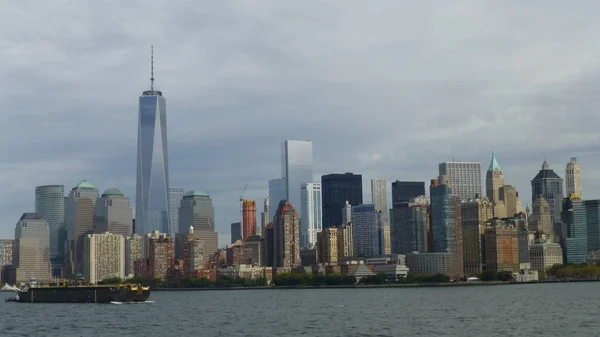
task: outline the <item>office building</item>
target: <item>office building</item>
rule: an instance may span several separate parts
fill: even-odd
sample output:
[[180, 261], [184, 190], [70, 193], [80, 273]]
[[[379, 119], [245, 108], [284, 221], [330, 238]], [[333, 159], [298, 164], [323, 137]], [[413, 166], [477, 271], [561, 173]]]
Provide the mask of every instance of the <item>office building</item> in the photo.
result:
[[83, 276], [85, 280], [92, 284], [96, 284], [101, 281], [111, 278], [117, 278], [124, 279], [126, 275], [126, 270], [125, 237], [120, 234], [114, 234], [106, 232], [101, 234], [87, 234], [84, 239], [84, 269]]
[[567, 163], [565, 171], [566, 192], [567, 197], [573, 194], [583, 199], [582, 192], [581, 169], [576, 157], [572, 157], [569, 163]]
[[372, 202], [377, 212], [383, 212], [385, 220], [389, 223], [387, 196], [387, 181], [382, 178], [372, 178], [371, 181], [371, 188]]
[[587, 246], [588, 252], [600, 251], [600, 200], [587, 200], [583, 201], [585, 208], [586, 213], [587, 235]]
[[[568, 236], [565, 241], [565, 250], [567, 263], [583, 264], [587, 262], [588, 250], [588, 230], [587, 221], [588, 211], [583, 201], [577, 197], [577, 194], [572, 193], [569, 199], [571, 207], [565, 212], [573, 218], [566, 221], [569, 222], [568, 231], [569, 231]], [[591, 211], [590, 218], [598, 218], [598, 214], [594, 214]]]
[[142, 235], [157, 230], [162, 233], [169, 233], [170, 228], [169, 221], [170, 214], [169, 209], [169, 180], [167, 134], [166, 100], [160, 91], [154, 89], [153, 65], [152, 64], [151, 85], [150, 90], [144, 91], [139, 99], [138, 139], [137, 146], [137, 162], [136, 207], [136, 233]]
[[542, 243], [535, 243], [531, 245], [529, 250], [530, 256], [531, 269], [536, 270], [543, 274], [549, 268], [556, 264], [563, 264], [563, 255], [561, 247], [558, 243], [548, 242]]
[[169, 234], [172, 238], [176, 237], [178, 230], [179, 220], [179, 208], [181, 200], [185, 192], [184, 188], [178, 187], [169, 187], [169, 226], [170, 224]]
[[402, 201], [395, 204], [391, 210], [390, 236], [391, 242], [391, 254], [405, 254], [413, 252], [428, 252], [427, 246], [428, 214], [429, 200], [423, 196], [414, 198], [407, 202]]
[[442, 180], [442, 176], [445, 176], [446, 184], [451, 187], [454, 194], [458, 196], [462, 200], [469, 200], [481, 196], [482, 185], [481, 180], [481, 164], [478, 162], [445, 162], [439, 164], [439, 170], [440, 180]]
[[[185, 193], [181, 201], [179, 209], [179, 233], [185, 233], [178, 237], [185, 238], [191, 225], [194, 229], [194, 235], [198, 238], [203, 241], [204, 260], [209, 261], [210, 256], [216, 252], [218, 248], [218, 234], [214, 229], [215, 220], [214, 211], [212, 200], [208, 194], [201, 191], [196, 191], [192, 190]], [[183, 251], [183, 247], [179, 242], [184, 240], [178, 240], [177, 245], [177, 257], [181, 258]]]
[[509, 271], [515, 273], [519, 272], [520, 268], [519, 259], [518, 232], [516, 227], [502, 224], [488, 226], [485, 231], [485, 258], [486, 270], [505, 271]]
[[388, 215], [387, 217], [388, 212], [377, 211], [378, 223], [378, 245], [379, 249], [376, 255], [387, 255], [391, 254], [391, 232], [389, 222], [387, 221]]
[[337, 232], [338, 234], [338, 258], [340, 259], [354, 257], [355, 255], [354, 251], [354, 247], [353, 232], [351, 223], [347, 223], [349, 224], [344, 224], [339, 227]]
[[[285, 200], [292, 205], [299, 215], [303, 214], [303, 206], [301, 202], [301, 185], [313, 182], [313, 154], [312, 141], [285, 140], [282, 145], [282, 173], [281, 177], [285, 179], [286, 196]], [[278, 204], [280, 200], [275, 202]]]
[[544, 237], [547, 241], [551, 242], [555, 242], [556, 239], [551, 214], [551, 206], [541, 195], [537, 195], [539, 196], [534, 200], [532, 207], [532, 214], [530, 218], [530, 229], [538, 234], [539, 237]]
[[317, 246], [317, 257], [318, 263], [322, 263], [337, 264], [339, 255], [338, 252], [338, 231], [336, 227], [331, 227], [323, 230], [322, 232], [318, 233]]
[[463, 258], [462, 235], [461, 202], [459, 196], [454, 193], [451, 187], [434, 179], [430, 187], [431, 205], [431, 222], [433, 237], [433, 252], [440, 253], [449, 253], [452, 257], [448, 269], [451, 273], [450, 276], [459, 277], [463, 275]]
[[425, 182], [419, 181], [400, 181], [396, 180], [395, 182], [392, 182], [392, 206], [398, 204], [403, 203], [407, 203], [416, 198], [421, 196], [425, 196]]
[[48, 282], [52, 280], [50, 258], [50, 230], [48, 222], [41, 215], [34, 213], [24, 213], [16, 224], [15, 233], [15, 239], [13, 247], [13, 258], [12, 265], [16, 270], [16, 283], [27, 282], [34, 278], [39, 282]]
[[499, 190], [499, 199], [504, 205], [507, 217], [512, 217], [519, 213], [518, 201], [518, 193], [515, 187], [511, 185], [503, 185]]
[[352, 206], [348, 203], [350, 202], [346, 201], [344, 206], [342, 210], [342, 225], [347, 225], [351, 223], [352, 219]]
[[268, 197], [264, 199], [263, 207], [263, 211], [261, 214], [261, 227], [259, 231], [256, 233], [262, 235], [265, 228], [267, 224], [271, 223], [272, 219], [272, 217], [270, 217], [270, 201], [269, 197]]
[[549, 205], [551, 221], [556, 234], [560, 234], [561, 230], [561, 218], [563, 195], [563, 180], [549, 167], [548, 163], [544, 160], [541, 170], [538, 173], [531, 181], [532, 191], [532, 203], [534, 203], [538, 197], [542, 197]]
[[94, 233], [99, 234], [107, 232], [120, 235], [127, 237], [131, 236], [133, 231], [132, 224], [132, 211], [129, 199], [119, 190], [115, 188], [108, 188], [96, 202], [94, 212]]
[[491, 202], [487, 197], [483, 197], [461, 203], [462, 240], [463, 246], [463, 266], [465, 275], [470, 276], [477, 276], [483, 271], [483, 267], [485, 262], [482, 257], [485, 256], [485, 252], [483, 251], [484, 243], [483, 241], [486, 227], [486, 222], [493, 218], [493, 206]]
[[232, 244], [239, 240], [242, 240], [242, 235], [241, 222], [233, 222], [235, 223], [231, 223], [231, 241], [230, 243]]
[[256, 202], [253, 200], [242, 200], [242, 241], [244, 241], [249, 237], [256, 234]]
[[496, 159], [494, 151], [492, 157], [490, 164], [486, 173], [486, 195], [490, 202], [495, 206], [500, 203], [500, 194], [499, 196], [500, 189], [504, 184], [504, 177], [503, 172]]
[[14, 240], [8, 239], [0, 239], [0, 267], [2, 267], [7, 266], [12, 264], [12, 256]]
[[378, 213], [376, 212], [373, 204], [367, 204], [363, 205], [357, 205], [352, 207], [352, 226], [355, 256], [360, 257], [366, 257], [380, 255], [380, 229], [379, 227], [380, 223]]
[[322, 176], [321, 181], [322, 195], [323, 223], [323, 228], [336, 227], [342, 224], [342, 210], [345, 206], [347, 201], [352, 206], [363, 204], [362, 180], [362, 176], [358, 174], [348, 173], [342, 174], [330, 174]]
[[64, 265], [65, 256], [64, 247], [64, 240], [66, 239], [62, 234], [65, 230], [65, 222], [64, 185], [46, 185], [35, 187], [35, 213], [39, 214], [48, 222], [50, 233], [50, 259], [52, 267], [52, 274], [57, 277], [61, 275], [61, 270]]
[[255, 235], [248, 238], [244, 244], [245, 248], [251, 251], [252, 260], [252, 264], [258, 266], [263, 266], [265, 262], [264, 238], [258, 235]]
[[273, 237], [274, 267], [295, 268], [301, 266], [300, 255], [300, 227], [298, 214], [291, 204], [282, 200], [277, 208], [273, 229]]
[[99, 196], [97, 188], [85, 180], [83, 180], [70, 191], [66, 208], [66, 216], [65, 220], [67, 229], [68, 251], [66, 264], [65, 276], [75, 278], [83, 276], [84, 239], [85, 235], [93, 233], [95, 204]]
[[323, 230], [322, 221], [322, 197], [321, 184], [317, 182], [312, 183], [306, 183], [301, 185], [301, 200], [303, 213], [301, 214], [300, 221], [301, 242], [300, 243], [301, 248], [309, 247], [309, 249], [317, 245], [317, 234]]
[[265, 227], [264, 236], [264, 254], [265, 258], [264, 265], [270, 267], [275, 267], [275, 245], [274, 228], [274, 224], [270, 223]]
[[[274, 205], [278, 205], [282, 200], [287, 200], [287, 195], [286, 182], [285, 178], [278, 178], [269, 180], [269, 198], [270, 202]], [[269, 224], [274, 220], [275, 214], [277, 210], [277, 206], [275, 207], [269, 207]]]

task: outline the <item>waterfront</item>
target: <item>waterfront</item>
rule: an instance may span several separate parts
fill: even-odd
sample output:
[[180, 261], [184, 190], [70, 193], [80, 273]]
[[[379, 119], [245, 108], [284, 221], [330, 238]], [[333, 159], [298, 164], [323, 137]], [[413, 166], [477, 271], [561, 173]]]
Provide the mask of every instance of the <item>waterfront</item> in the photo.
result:
[[[600, 325], [597, 316], [600, 300], [600, 282], [480, 287], [462, 287], [281, 290], [183, 292], [152, 292], [151, 303], [135, 304], [52, 304], [0, 303], [1, 336], [162, 336], [171, 335], [222, 336], [401, 336], [531, 336], [535, 335], [554, 336], [598, 336]], [[10, 297], [13, 293], [1, 293], [0, 298]]]

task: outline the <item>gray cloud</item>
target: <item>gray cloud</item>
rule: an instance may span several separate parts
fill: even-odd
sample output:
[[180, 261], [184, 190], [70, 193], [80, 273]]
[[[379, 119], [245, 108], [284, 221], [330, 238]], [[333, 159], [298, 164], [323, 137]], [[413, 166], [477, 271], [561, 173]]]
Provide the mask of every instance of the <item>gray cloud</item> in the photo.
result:
[[352, 171], [364, 174], [366, 188], [370, 177], [428, 180], [437, 175], [437, 163], [453, 159], [480, 161], [486, 168], [494, 148], [509, 183], [516, 185], [525, 203], [530, 199], [530, 179], [537, 173], [545, 156], [561, 177], [569, 157], [577, 156], [583, 168], [584, 196], [593, 199], [599, 186], [592, 178], [598, 171], [598, 121], [599, 79], [597, 2], [581, 0], [576, 7], [561, 1], [546, 1], [543, 6], [512, 1], [492, 2], [380, 1], [368, 4], [359, 0], [285, 2], [272, 0], [256, 2], [160, 1], [64, 1], [59, 5], [30, 0], [8, 1], [0, 15], [0, 74], [1, 152], [0, 171], [0, 237], [11, 237], [20, 213], [32, 210], [34, 186], [59, 182], [71, 187], [85, 178], [102, 188], [118, 187], [134, 200], [137, 98], [148, 86], [149, 44], [155, 44], [157, 83], [167, 99], [171, 185], [204, 190], [215, 199], [218, 231], [227, 235], [230, 222], [238, 220], [238, 195], [248, 182], [246, 197], [261, 201], [267, 194], [267, 180], [278, 176], [280, 144], [284, 139], [309, 139], [314, 142], [315, 174]]

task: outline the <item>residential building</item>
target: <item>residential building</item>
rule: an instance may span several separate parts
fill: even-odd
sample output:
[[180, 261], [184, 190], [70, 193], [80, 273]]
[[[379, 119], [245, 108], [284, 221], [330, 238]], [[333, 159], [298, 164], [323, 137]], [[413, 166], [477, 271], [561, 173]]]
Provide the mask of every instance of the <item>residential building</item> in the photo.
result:
[[84, 269], [83, 276], [85, 280], [92, 284], [96, 284], [103, 280], [111, 278], [119, 278], [124, 279], [126, 275], [126, 268], [125, 239], [124, 235], [105, 232], [101, 234], [87, 234], [84, 239]]
[[256, 202], [253, 200], [242, 200], [242, 241], [244, 241], [249, 237], [256, 234]]
[[481, 164], [478, 162], [451, 162], [439, 163], [439, 169], [440, 181], [442, 176], [445, 176], [447, 185], [451, 187], [454, 194], [458, 196], [461, 200], [466, 200], [475, 198], [481, 196], [482, 185], [481, 180]]
[[189, 232], [183, 244], [183, 254], [184, 274], [189, 278], [194, 278], [198, 277], [198, 272], [204, 268], [204, 262], [203, 241], [198, 238], [194, 236], [194, 230], [193, 226], [190, 226]]
[[[145, 276], [148, 277], [157, 278], [161, 280], [165, 280], [167, 276], [167, 271], [174, 263], [174, 257], [175, 253], [173, 241], [166, 233], [161, 233], [157, 231], [150, 232], [146, 236], [148, 251], [148, 256]], [[179, 233], [182, 233], [181, 226]]]
[[242, 240], [242, 235], [241, 222], [233, 222], [235, 223], [231, 223], [230, 228], [231, 226], [231, 244], [239, 240]]
[[108, 232], [128, 237], [133, 234], [132, 221], [132, 211], [129, 200], [121, 191], [115, 188], [108, 188], [95, 203], [93, 223], [94, 223], [94, 233], [99, 234]]
[[317, 255], [318, 263], [325, 263], [334, 264], [338, 262], [338, 231], [336, 227], [331, 227], [323, 230], [322, 232], [318, 233], [317, 246]]
[[352, 227], [354, 246], [354, 252], [356, 257], [366, 257], [375, 255], [379, 255], [380, 250], [379, 245], [379, 218], [377, 213], [373, 204], [366, 204], [364, 205], [357, 205], [352, 207]]
[[493, 224], [485, 229], [485, 256], [486, 270], [505, 271], [509, 271], [515, 273], [519, 272], [520, 268], [519, 259], [518, 232], [516, 227], [503, 224]]
[[169, 204], [169, 182], [167, 130], [166, 101], [161, 92], [154, 89], [154, 79], [152, 66], [151, 83], [151, 90], [144, 91], [139, 98], [139, 108], [137, 154], [136, 210], [136, 234], [143, 235], [157, 230], [162, 233], [169, 233], [171, 228], [169, 224], [170, 217]]
[[298, 214], [292, 205], [282, 200], [277, 209], [273, 229], [273, 239], [274, 267], [295, 268], [301, 266], [300, 255], [300, 243], [299, 218]]
[[409, 202], [415, 198], [422, 196], [425, 196], [425, 182], [419, 181], [400, 181], [396, 180], [395, 182], [392, 182], [392, 206], [397, 204]]
[[135, 276], [135, 267], [136, 263], [140, 264], [143, 259], [147, 257], [147, 248], [144, 241], [144, 237], [134, 234], [133, 235], [125, 239], [125, 272], [126, 278], [131, 278]]
[[97, 188], [85, 180], [74, 186], [70, 192], [66, 208], [66, 216], [65, 220], [67, 229], [68, 251], [66, 260], [67, 264], [65, 274], [65, 276], [75, 278], [83, 276], [84, 259], [84, 237], [88, 234], [93, 234], [95, 204], [99, 196]]
[[50, 259], [52, 267], [52, 272], [53, 276], [57, 277], [61, 275], [61, 270], [64, 265], [65, 258], [65, 254], [64, 250], [66, 237], [60, 234], [65, 232], [65, 196], [64, 185], [46, 185], [35, 187], [35, 212], [43, 217], [48, 222], [50, 233]]
[[487, 221], [493, 218], [493, 206], [491, 202], [487, 197], [483, 197], [461, 203], [461, 209], [463, 262], [464, 274], [470, 276], [475, 276], [480, 274], [483, 270], [485, 253], [483, 250], [484, 244], [483, 240]]
[[0, 267], [2, 267], [7, 266], [12, 264], [12, 256], [13, 250], [14, 240], [10, 239], [0, 239]]
[[179, 208], [181, 200], [185, 192], [184, 188], [178, 187], [169, 187], [169, 223], [170, 227], [169, 232], [169, 236], [175, 238], [178, 231], [179, 219]]
[[577, 162], [577, 157], [572, 157], [569, 163], [567, 163], [565, 171], [565, 175], [566, 189], [567, 197], [573, 194], [579, 197], [579, 198], [583, 198], [582, 193], [581, 170], [580, 166]]
[[323, 228], [334, 227], [338, 226], [343, 223], [342, 218], [342, 210], [345, 206], [347, 201], [352, 206], [363, 204], [362, 181], [362, 176], [358, 174], [348, 173], [342, 174], [330, 174], [322, 176], [321, 181], [322, 195], [323, 223]]
[[258, 266], [263, 266], [265, 263], [264, 239], [264, 238], [258, 235], [255, 235], [248, 238], [244, 244], [246, 248], [251, 251], [252, 260], [252, 264]]
[[351, 223], [347, 223], [349, 224], [344, 224], [338, 227], [338, 259], [349, 258], [355, 256], [354, 251], [354, 247], [353, 232]]
[[300, 224], [301, 240], [300, 244], [302, 248], [307, 247], [312, 247], [316, 246], [317, 240], [317, 234], [323, 230], [322, 217], [322, 196], [321, 185], [318, 181], [311, 183], [306, 183], [301, 185], [301, 194], [302, 212], [300, 219]]
[[372, 203], [375, 207], [375, 211], [383, 213], [384, 219], [389, 224], [389, 219], [387, 197], [387, 181], [382, 178], [372, 178], [371, 181], [371, 187]]
[[41, 215], [34, 213], [24, 213], [16, 225], [12, 256], [12, 265], [16, 271], [16, 278], [15, 283], [25, 282], [29, 282], [31, 278], [35, 278], [39, 282], [47, 282], [52, 280], [50, 257], [50, 228], [48, 222]]

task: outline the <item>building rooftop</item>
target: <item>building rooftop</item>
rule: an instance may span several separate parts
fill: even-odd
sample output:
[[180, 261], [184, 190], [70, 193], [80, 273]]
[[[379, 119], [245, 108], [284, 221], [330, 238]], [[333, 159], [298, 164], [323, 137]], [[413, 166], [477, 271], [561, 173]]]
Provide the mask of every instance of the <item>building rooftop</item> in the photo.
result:
[[40, 220], [44, 219], [44, 217], [37, 213], [30, 212], [26, 213], [23, 213], [20, 219], [21, 220]]
[[102, 193], [102, 197], [109, 196], [124, 196], [123, 191], [122, 193], [119, 189], [113, 188], [109, 188]]
[[498, 171], [502, 172], [502, 170], [497, 161], [495, 156], [495, 152], [492, 152], [492, 158], [490, 164], [488, 168], [488, 171]]
[[96, 186], [95, 186], [90, 183], [86, 181], [88, 180], [82, 180], [80, 183], [75, 186], [75, 189], [97, 189]]
[[557, 179], [563, 179], [559, 176], [551, 169], [546, 160], [544, 160], [541, 170], [538, 173], [533, 179], [534, 180]]
[[203, 196], [208, 197], [210, 196], [206, 193], [202, 191], [198, 190], [193, 190], [186, 192], [184, 195], [184, 197], [197, 196]]

